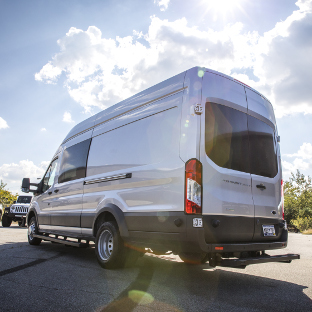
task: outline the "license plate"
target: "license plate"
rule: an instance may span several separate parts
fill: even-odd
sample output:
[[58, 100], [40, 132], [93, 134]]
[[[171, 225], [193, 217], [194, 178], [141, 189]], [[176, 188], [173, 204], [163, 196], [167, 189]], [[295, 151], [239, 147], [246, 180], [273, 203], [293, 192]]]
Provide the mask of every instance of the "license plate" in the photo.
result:
[[262, 225], [263, 228], [263, 232], [264, 236], [276, 236], [275, 229], [274, 225]]

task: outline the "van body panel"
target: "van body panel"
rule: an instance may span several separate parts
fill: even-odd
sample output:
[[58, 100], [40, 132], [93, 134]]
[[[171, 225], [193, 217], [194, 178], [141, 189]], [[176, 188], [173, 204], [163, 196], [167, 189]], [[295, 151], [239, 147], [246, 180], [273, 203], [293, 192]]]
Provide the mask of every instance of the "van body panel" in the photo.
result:
[[186, 162], [190, 159], [195, 158], [199, 158], [200, 129], [200, 116], [195, 114], [194, 110], [194, 106], [201, 103], [202, 78], [198, 76], [198, 68], [194, 68], [186, 72], [184, 86], [183, 100], [181, 121], [180, 156], [183, 161]]
[[152, 87], [149, 88], [115, 105], [110, 107], [103, 111], [95, 115], [95, 126], [99, 125], [104, 122], [106, 122], [112, 118], [115, 118], [122, 115], [132, 111], [133, 109], [137, 109], [160, 99], [164, 97], [169, 96], [183, 88], [183, 85], [185, 73], [181, 73]]
[[247, 110], [247, 104], [246, 99], [245, 88], [240, 84], [234, 81], [233, 78], [226, 78], [223, 76], [206, 71], [203, 78], [203, 99], [214, 97], [212, 98], [218, 98], [234, 104], [231, 105], [236, 105], [240, 106], [242, 111]]
[[[94, 129], [93, 136], [88, 158], [87, 171], [84, 189], [82, 219], [85, 214], [96, 213], [110, 202], [118, 206], [124, 213], [131, 212], [130, 215], [135, 212], [148, 214], [154, 211], [183, 211], [183, 197], [179, 196], [184, 189], [184, 164], [179, 157], [180, 128], [182, 97], [183, 92], [178, 92], [126, 114], [120, 116], [112, 122], [103, 123]], [[151, 231], [155, 230], [156, 223], [150, 222]], [[129, 174], [132, 178], [124, 178], [121, 174]], [[99, 181], [99, 183], [92, 183], [92, 181]], [[132, 222], [126, 219], [127, 224]]]
[[53, 200], [51, 214], [51, 225], [57, 226], [80, 227], [80, 217], [82, 210], [83, 183], [84, 178], [75, 180], [61, 183], [56, 183], [54, 187], [58, 192], [53, 196]]
[[255, 112], [271, 121], [274, 126], [276, 125], [276, 122], [273, 108], [271, 103], [266, 99], [258, 93], [246, 87], [246, 93], [248, 105], [248, 110], [254, 111]]

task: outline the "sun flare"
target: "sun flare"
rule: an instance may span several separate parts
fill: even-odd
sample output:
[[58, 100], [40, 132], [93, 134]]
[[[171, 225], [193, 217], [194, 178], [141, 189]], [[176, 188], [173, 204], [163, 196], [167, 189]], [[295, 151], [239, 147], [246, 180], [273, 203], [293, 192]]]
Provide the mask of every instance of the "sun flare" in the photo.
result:
[[210, 0], [206, 2], [208, 3], [207, 4], [213, 9], [220, 12], [221, 11], [227, 11], [231, 10], [236, 7], [240, 5], [241, 0]]

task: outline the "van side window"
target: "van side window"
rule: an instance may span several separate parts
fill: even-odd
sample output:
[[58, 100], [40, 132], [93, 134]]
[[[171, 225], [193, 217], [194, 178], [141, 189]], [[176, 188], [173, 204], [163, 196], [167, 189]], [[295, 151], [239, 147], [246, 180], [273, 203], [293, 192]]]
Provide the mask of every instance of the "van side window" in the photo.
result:
[[237, 110], [225, 106], [212, 103], [206, 103], [205, 122], [205, 143], [206, 153], [209, 158], [220, 167], [246, 172], [249, 172], [249, 157], [248, 152], [249, 148], [248, 143], [247, 115]]
[[259, 120], [253, 117], [248, 115], [249, 142], [250, 146], [250, 151], [251, 173], [254, 174], [272, 178], [276, 175], [278, 171], [277, 160], [277, 154], [276, 145], [274, 139], [274, 130], [270, 126]]
[[60, 183], [77, 179], [84, 178], [86, 175], [86, 165], [88, 154], [91, 139], [89, 139], [69, 147], [64, 150], [59, 174], [58, 183]]
[[43, 184], [42, 191], [44, 192], [50, 188], [53, 185], [56, 172], [58, 162], [58, 158], [54, 160], [53, 160], [48, 169], [43, 179]]
[[206, 103], [205, 122], [205, 147], [207, 156], [216, 164], [221, 167], [240, 171], [272, 178], [278, 173], [276, 145], [274, 139], [274, 130], [267, 124], [251, 116], [232, 108], [213, 103]]

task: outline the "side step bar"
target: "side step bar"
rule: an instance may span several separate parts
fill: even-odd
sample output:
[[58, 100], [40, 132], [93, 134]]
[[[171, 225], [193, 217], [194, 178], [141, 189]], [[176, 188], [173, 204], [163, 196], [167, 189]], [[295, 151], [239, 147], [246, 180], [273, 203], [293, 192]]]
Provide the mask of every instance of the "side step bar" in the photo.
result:
[[70, 241], [67, 240], [67, 237], [64, 237], [64, 239], [50, 237], [50, 236], [35, 234], [33, 234], [33, 237], [39, 238], [46, 241], [50, 241], [53, 242], [67, 245], [76, 247], [85, 248], [89, 246], [89, 242], [85, 243], [81, 243], [79, 239], [78, 238], [78, 242]]
[[286, 254], [284, 255], [278, 255], [274, 256], [266, 255], [256, 257], [252, 257], [235, 259], [222, 259], [220, 263], [220, 264], [217, 265], [224, 267], [239, 268], [244, 268], [248, 265], [253, 264], [265, 263], [270, 262], [280, 262], [289, 263], [293, 260], [300, 259], [300, 255], [298, 254]]

